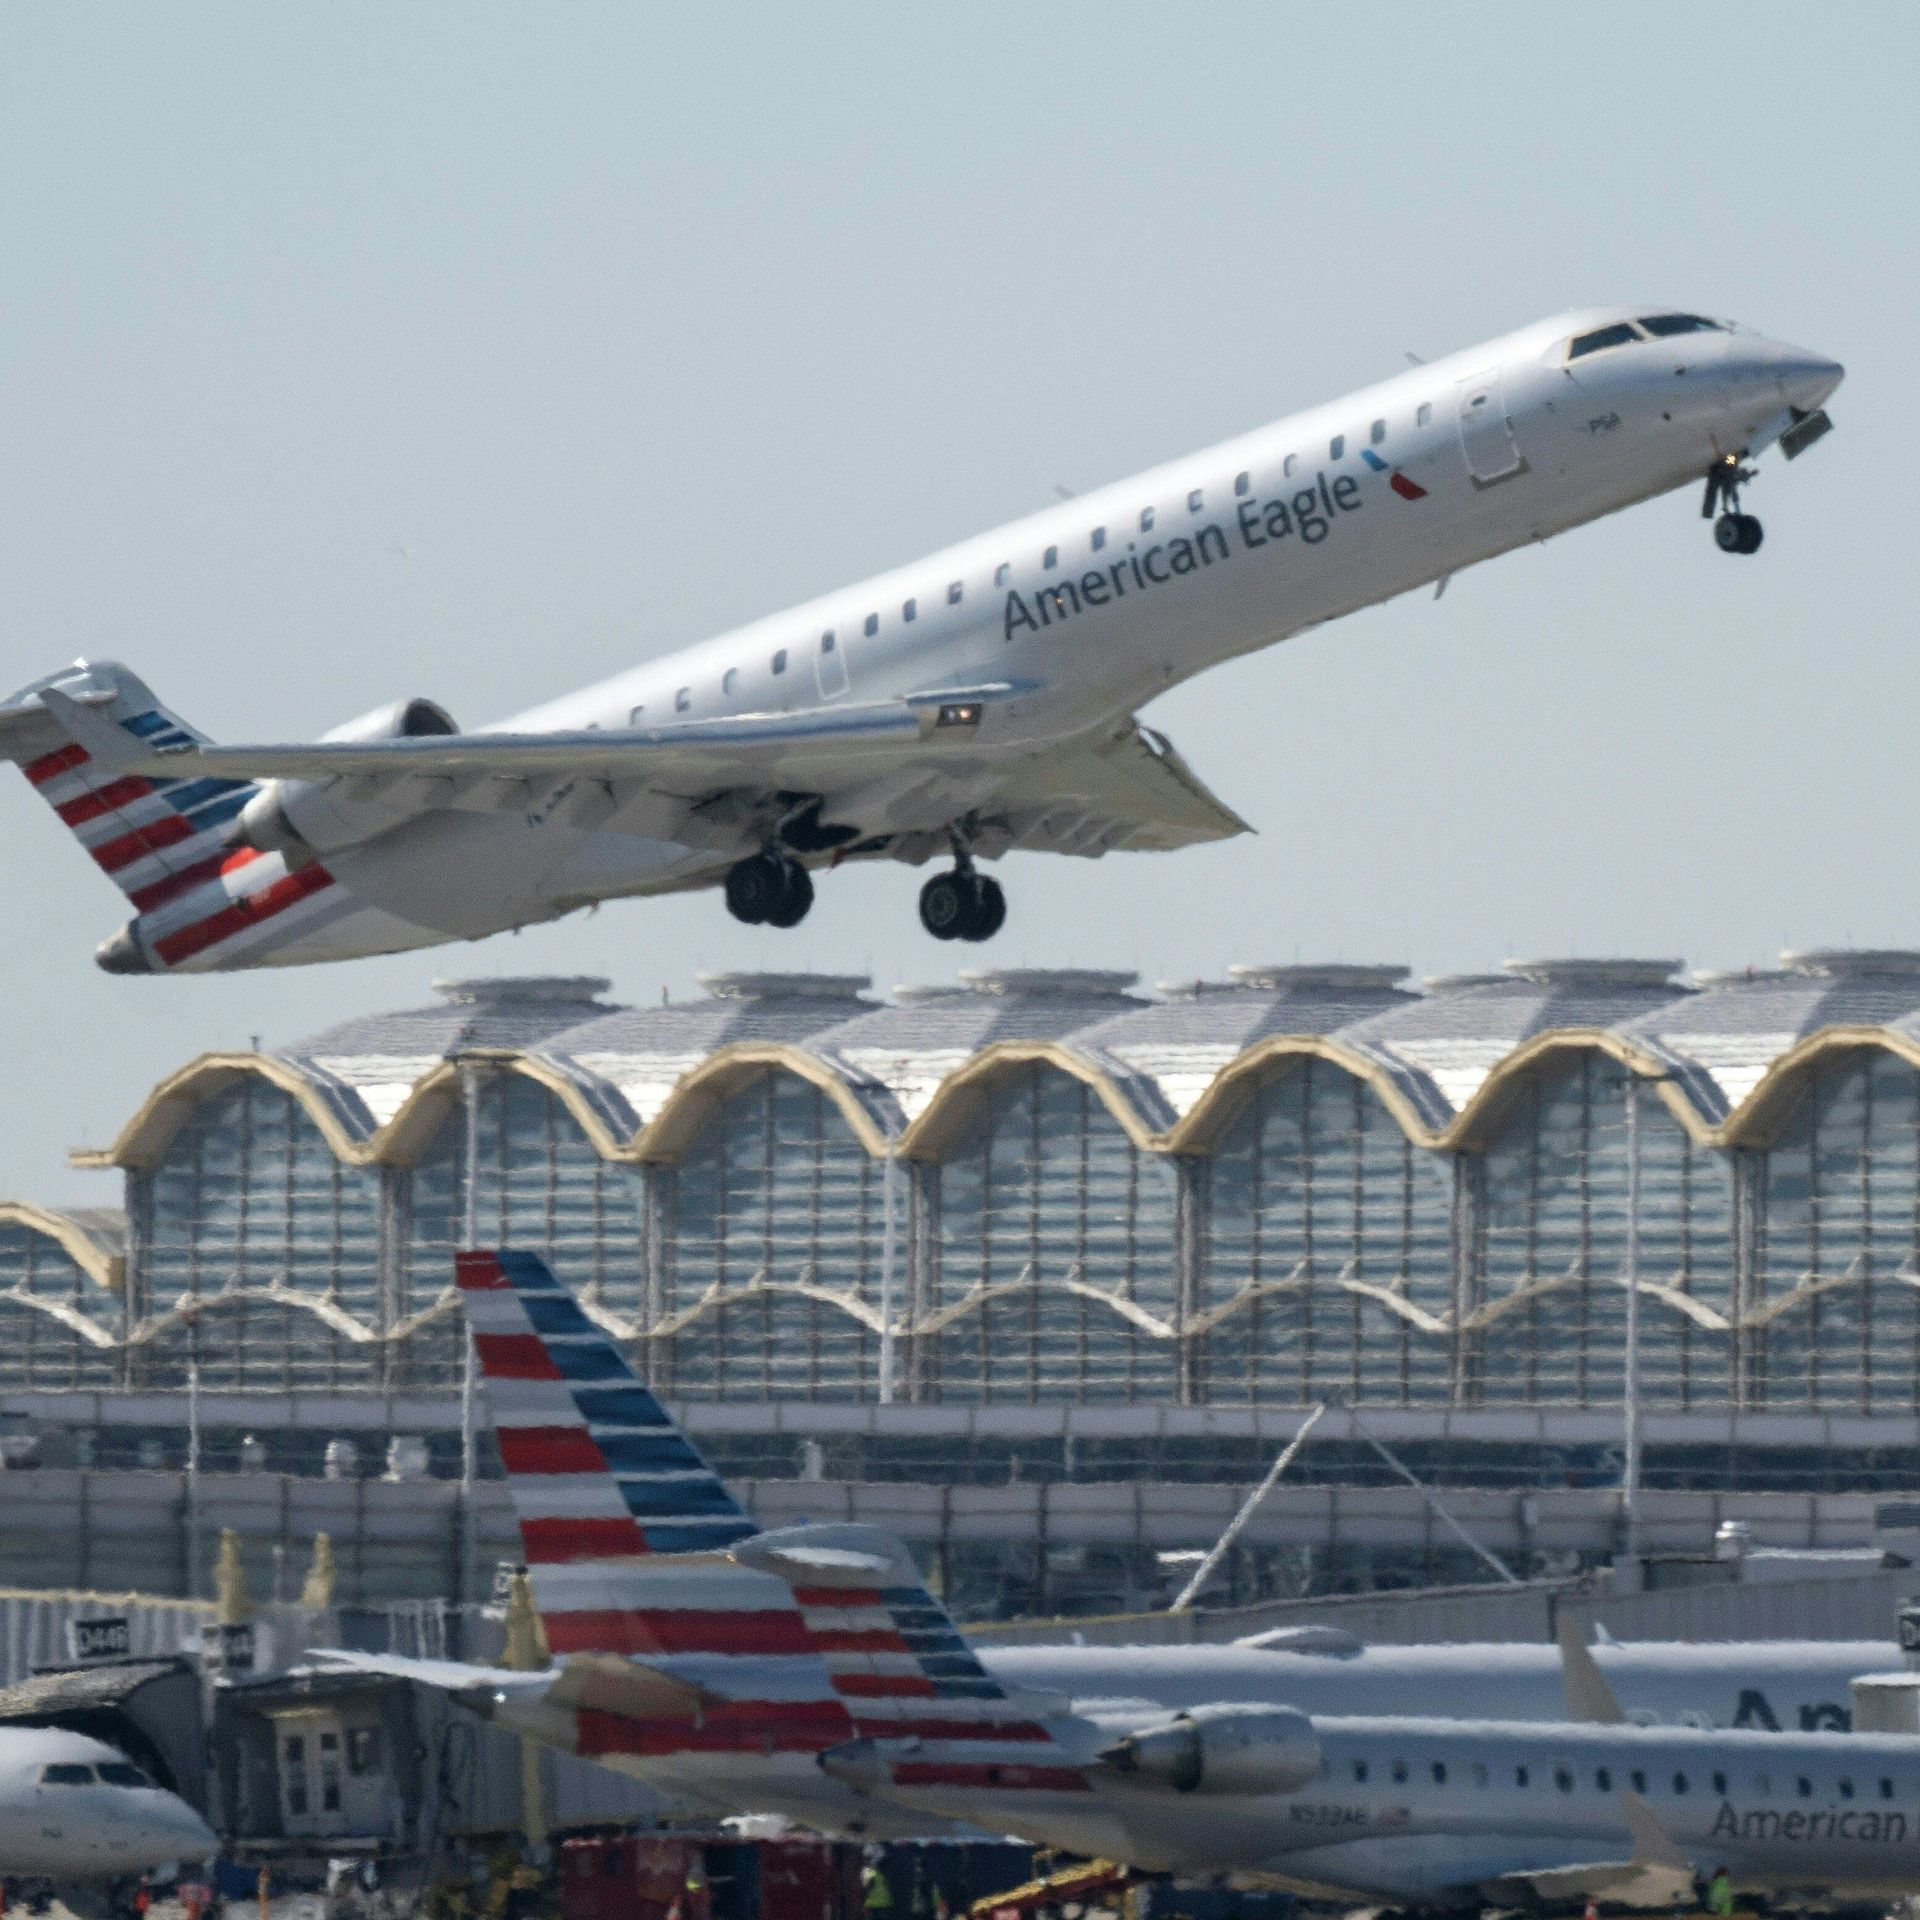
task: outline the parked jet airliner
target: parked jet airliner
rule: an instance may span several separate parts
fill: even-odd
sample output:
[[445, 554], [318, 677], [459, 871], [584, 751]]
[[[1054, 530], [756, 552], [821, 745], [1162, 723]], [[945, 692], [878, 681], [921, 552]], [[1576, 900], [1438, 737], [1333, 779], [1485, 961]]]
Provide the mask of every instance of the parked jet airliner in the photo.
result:
[[[904, 1552], [869, 1527], [759, 1529], [629, 1366], [616, 1344], [532, 1252], [508, 1249], [460, 1253], [455, 1274], [474, 1336], [543, 1627], [558, 1668], [531, 1673], [365, 1652], [327, 1657], [437, 1687], [525, 1736], [592, 1759], [715, 1812], [776, 1811], [831, 1832], [914, 1833], [949, 1815], [924, 1794], [1028, 1784], [1067, 1795], [1065, 1819], [1089, 1815], [1085, 1769], [1132, 1806], [1133, 1770], [1099, 1759], [1107, 1745], [1139, 1733], [1143, 1768], [1189, 1727], [1213, 1728], [1219, 1703], [1290, 1740], [1307, 1714], [1427, 1716], [1473, 1710], [1508, 1721], [1556, 1721], [1569, 1710], [1561, 1656], [1546, 1647], [1359, 1648], [1336, 1633], [1318, 1656], [1249, 1646], [972, 1648], [960, 1637]], [[1801, 1730], [1845, 1726], [1849, 1677], [1898, 1659], [1891, 1643], [1623, 1646], [1580, 1657], [1592, 1690], [1618, 1699], [1636, 1719], [1683, 1721]], [[1115, 1844], [1158, 1845], [1164, 1795], [1147, 1794], [1145, 1820]], [[981, 1800], [951, 1817], [994, 1824], [1002, 1812]], [[1063, 1808], [1047, 1798], [1023, 1805], [1051, 1821]]]
[[939, 939], [988, 939], [1007, 912], [1001, 886], [974, 863], [1018, 849], [1070, 853], [1174, 849], [1248, 830], [1134, 710], [1203, 669], [1669, 490], [1699, 484], [1722, 550], [1754, 553], [1761, 525], [1739, 505], [1751, 458], [1777, 441], [1790, 459], [1822, 435], [1841, 366], [1726, 321], [1638, 306], [1567, 315], [1528, 327], [631, 671], [470, 735], [429, 699], [399, 700], [306, 745], [213, 746], [121, 666], [80, 661], [0, 705], [0, 744], [131, 900], [135, 916], [96, 955], [109, 972], [207, 971], [334, 960], [488, 936], [615, 898], [719, 885], [741, 921], [792, 927], [812, 905], [815, 872], [848, 859], [951, 860], [920, 892], [922, 924]]
[[57, 1727], [0, 1727], [0, 1874], [45, 1878], [62, 1885], [126, 1879], [171, 1865], [210, 1859], [218, 1850], [218, 1838], [190, 1804], [156, 1783], [118, 1751], [96, 1739]]

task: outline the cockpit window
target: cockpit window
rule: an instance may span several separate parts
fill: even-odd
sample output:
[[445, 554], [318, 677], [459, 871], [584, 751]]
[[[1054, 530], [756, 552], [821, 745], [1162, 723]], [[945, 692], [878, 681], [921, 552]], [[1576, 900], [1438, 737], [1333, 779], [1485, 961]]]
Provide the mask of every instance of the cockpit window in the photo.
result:
[[39, 1778], [42, 1784], [61, 1786], [93, 1784], [96, 1780], [93, 1766], [82, 1763], [52, 1763], [43, 1767]]
[[1701, 316], [1683, 313], [1670, 313], [1641, 318], [1639, 324], [1650, 336], [1661, 337], [1704, 331], [1725, 331], [1723, 324]]
[[124, 1761], [111, 1761], [98, 1764], [98, 1776], [104, 1783], [127, 1788], [152, 1788], [155, 1783], [134, 1764]]
[[1632, 323], [1620, 322], [1572, 338], [1566, 358], [1570, 361], [1590, 354], [1635, 342], [1640, 336]]

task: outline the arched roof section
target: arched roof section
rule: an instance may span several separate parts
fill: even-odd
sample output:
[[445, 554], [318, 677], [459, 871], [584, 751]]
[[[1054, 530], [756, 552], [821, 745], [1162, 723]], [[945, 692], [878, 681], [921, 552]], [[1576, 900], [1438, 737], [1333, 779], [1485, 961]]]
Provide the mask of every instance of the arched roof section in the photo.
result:
[[1135, 1146], [1148, 1152], [1160, 1148], [1160, 1137], [1145, 1123], [1107, 1070], [1066, 1044], [1055, 1041], [1000, 1041], [988, 1045], [943, 1078], [929, 1101], [900, 1137], [899, 1150], [903, 1157], [938, 1160], [956, 1144], [975, 1115], [988, 1088], [1028, 1065], [1044, 1064], [1089, 1086]]
[[1851, 1054], [1881, 1051], [1920, 1072], [1920, 1036], [1906, 1029], [1874, 1026], [1832, 1026], [1813, 1033], [1776, 1058], [1745, 1099], [1715, 1132], [1716, 1141], [1729, 1145], [1761, 1147], [1771, 1144], [1797, 1105], [1806, 1081], [1822, 1068]]
[[[67, 1212], [45, 1208], [29, 1202], [0, 1201], [0, 1224], [12, 1225], [52, 1241], [92, 1283], [117, 1297], [123, 1293], [125, 1277], [125, 1222], [117, 1216], [98, 1216], [88, 1212]], [[118, 1221], [118, 1231], [112, 1231], [108, 1220]]]
[[1401, 1078], [1373, 1054], [1356, 1049], [1333, 1037], [1307, 1034], [1275, 1034], [1244, 1050], [1219, 1072], [1181, 1120], [1157, 1143], [1176, 1154], [1212, 1152], [1258, 1086], [1310, 1060], [1321, 1060], [1366, 1083], [1414, 1142], [1434, 1148], [1444, 1144], [1445, 1129], [1433, 1127]]
[[151, 1169], [197, 1107], [230, 1087], [238, 1079], [249, 1074], [289, 1094], [305, 1112], [336, 1155], [346, 1164], [366, 1164], [378, 1159], [378, 1136], [356, 1127], [352, 1116], [322, 1083], [295, 1062], [274, 1054], [254, 1052], [204, 1053], [158, 1083], [106, 1148], [72, 1152], [69, 1163], [81, 1168]]
[[679, 1080], [653, 1120], [618, 1151], [618, 1158], [669, 1162], [685, 1151], [727, 1099], [765, 1071], [784, 1071], [817, 1088], [827, 1097], [868, 1152], [880, 1158], [890, 1150], [887, 1134], [832, 1062], [798, 1045], [747, 1042], [726, 1046]]

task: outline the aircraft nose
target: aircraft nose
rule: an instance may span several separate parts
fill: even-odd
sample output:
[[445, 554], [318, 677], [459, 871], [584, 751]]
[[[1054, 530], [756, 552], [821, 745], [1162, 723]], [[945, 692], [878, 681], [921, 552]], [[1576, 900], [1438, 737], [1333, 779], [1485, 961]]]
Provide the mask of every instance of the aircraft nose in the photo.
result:
[[1821, 407], [1842, 382], [1845, 369], [1840, 363], [1798, 348], [1782, 348], [1777, 373], [1782, 389], [1789, 403], [1803, 412], [1811, 412]]
[[1811, 412], [1822, 406], [1841, 383], [1845, 369], [1834, 360], [1804, 348], [1772, 340], [1758, 340], [1748, 362], [1748, 371], [1759, 380], [1773, 384], [1787, 402], [1802, 412]]

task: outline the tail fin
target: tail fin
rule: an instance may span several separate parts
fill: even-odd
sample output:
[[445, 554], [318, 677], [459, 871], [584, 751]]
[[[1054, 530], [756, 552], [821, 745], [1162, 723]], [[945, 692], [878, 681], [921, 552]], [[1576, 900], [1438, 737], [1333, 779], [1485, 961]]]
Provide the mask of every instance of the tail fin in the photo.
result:
[[[899, 1785], [1082, 1790], [1086, 1784], [1040, 1721], [1068, 1709], [1065, 1701], [1010, 1695], [973, 1654], [901, 1545], [879, 1529], [842, 1524], [761, 1532], [603, 1332], [534, 1253], [502, 1248], [458, 1254], [455, 1273], [485, 1379], [544, 1630], [555, 1657], [613, 1653], [638, 1657], [732, 1703], [734, 1713], [708, 1712], [698, 1745], [737, 1745], [742, 1725], [765, 1750], [838, 1747], [848, 1740], [913, 1744], [912, 1756], [891, 1760]], [[685, 1728], [648, 1735], [630, 1722], [582, 1716], [582, 1751], [635, 1751], [634, 1739], [687, 1740]]]
[[216, 877], [231, 851], [221, 832], [258, 788], [255, 782], [211, 778], [179, 780], [128, 774], [102, 762], [76, 741], [36, 697], [51, 686], [123, 728], [131, 739], [151, 747], [201, 741], [206, 738], [161, 704], [142, 680], [117, 662], [82, 662], [32, 683], [0, 704], [0, 758], [11, 758], [138, 911], [145, 913]]

